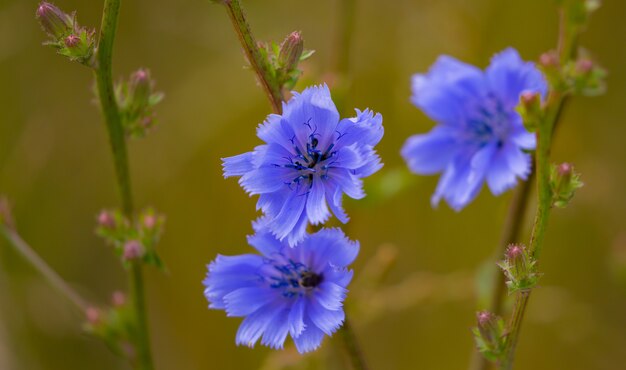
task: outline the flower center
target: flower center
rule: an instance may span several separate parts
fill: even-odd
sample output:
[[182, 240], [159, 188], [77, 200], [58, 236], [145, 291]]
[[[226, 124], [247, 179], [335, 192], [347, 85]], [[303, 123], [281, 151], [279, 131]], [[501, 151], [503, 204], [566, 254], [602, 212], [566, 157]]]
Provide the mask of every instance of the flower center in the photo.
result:
[[286, 263], [282, 263], [285, 261], [276, 261], [274, 259], [271, 263], [277, 273], [270, 277], [270, 287], [282, 290], [283, 296], [290, 298], [290, 297], [301, 296], [305, 294], [321, 284], [323, 280], [323, 275], [311, 271], [304, 265], [290, 260]]
[[[312, 125], [310, 119], [303, 124], [309, 128], [310, 132], [307, 138], [306, 149], [302, 148], [296, 140], [295, 136], [290, 140], [293, 145], [295, 154], [289, 157], [284, 158], [289, 162], [281, 166], [292, 169], [296, 172], [296, 176], [289, 182], [285, 183], [293, 190], [292, 185], [299, 189], [304, 184], [307, 191], [312, 187], [313, 180], [317, 174], [322, 180], [328, 177], [329, 170], [333, 168], [334, 158], [337, 152], [333, 150], [335, 146], [335, 140], [330, 142], [324, 149], [320, 147], [319, 133], [317, 133], [317, 126]], [[342, 136], [339, 132], [338, 139]]]
[[511, 121], [510, 113], [506, 111], [500, 101], [493, 96], [490, 96], [478, 106], [468, 120], [469, 132], [469, 140], [474, 143], [478, 142], [482, 145], [496, 141], [500, 146], [508, 136], [511, 125]]

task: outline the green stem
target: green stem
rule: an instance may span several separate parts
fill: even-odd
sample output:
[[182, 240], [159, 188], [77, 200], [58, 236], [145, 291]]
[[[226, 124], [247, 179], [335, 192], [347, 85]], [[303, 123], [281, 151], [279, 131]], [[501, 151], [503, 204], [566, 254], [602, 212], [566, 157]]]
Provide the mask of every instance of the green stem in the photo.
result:
[[[494, 263], [501, 260], [506, 251], [507, 246], [520, 240], [520, 236], [528, 208], [531, 185], [534, 181], [535, 173], [534, 166], [527, 180], [521, 183], [516, 189], [510, 204], [507, 216], [498, 246], [494, 256], [493, 255]], [[490, 302], [489, 301], [490, 312], [500, 316], [502, 315], [506, 289], [505, 276], [501, 271], [497, 270], [493, 272]], [[475, 350], [472, 357], [469, 370], [485, 370], [489, 369], [491, 363], [477, 350]]]
[[284, 99], [280, 86], [273, 75], [270, 67], [265, 59], [262, 55], [241, 7], [239, 0], [225, 0], [221, 2], [226, 6], [229, 16], [250, 64], [257, 75], [258, 79], [269, 99], [274, 113], [278, 114], [282, 113], [282, 102]]
[[83, 313], [87, 310], [88, 306], [87, 302], [59, 276], [20, 236], [16, 231], [6, 225], [0, 223], [0, 232], [22, 257], [49, 282], [51, 286], [64, 296], [79, 310]]
[[[125, 135], [120, 114], [115, 95], [112, 77], [112, 52], [117, 26], [121, 0], [105, 0], [97, 54], [97, 65], [95, 69], [95, 73], [100, 102], [109, 136], [110, 144], [113, 156], [116, 175], [122, 202], [122, 209], [128, 219], [132, 219], [134, 212], [131, 189], [130, 174]], [[130, 294], [134, 312], [134, 316], [137, 327], [135, 342], [137, 356], [136, 367], [141, 370], [150, 370], [154, 368], [150, 348], [142, 273], [142, 266], [138, 263], [132, 263], [129, 276]]]
[[343, 326], [340, 330], [340, 334], [342, 338], [344, 345], [346, 351], [349, 356], [352, 366], [353, 370], [367, 370], [368, 368], [361, 350], [357, 340], [355, 334], [347, 317], [346, 316]]

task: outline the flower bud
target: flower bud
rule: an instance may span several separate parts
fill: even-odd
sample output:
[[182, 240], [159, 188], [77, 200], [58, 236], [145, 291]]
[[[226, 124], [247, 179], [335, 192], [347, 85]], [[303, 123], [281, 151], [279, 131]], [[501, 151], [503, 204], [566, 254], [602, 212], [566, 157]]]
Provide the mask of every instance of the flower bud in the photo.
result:
[[539, 64], [545, 69], [554, 69], [559, 66], [559, 58], [556, 52], [552, 50], [542, 54], [539, 59]]
[[534, 258], [525, 246], [520, 244], [510, 244], [505, 253], [505, 259], [497, 264], [503, 271], [507, 279], [506, 283], [509, 289], [509, 293], [520, 291], [526, 291], [532, 289], [537, 283], [540, 276], [536, 271], [536, 262]]
[[112, 299], [111, 299], [113, 307], [118, 307], [123, 306], [126, 302], [126, 297], [124, 293], [120, 291], [115, 291], [112, 295]]
[[74, 22], [73, 17], [65, 13], [57, 7], [47, 2], [41, 2], [36, 11], [36, 16], [44, 31], [52, 37], [56, 39], [61, 39], [65, 37], [70, 33], [74, 31]]
[[588, 74], [593, 70], [594, 66], [594, 65], [593, 61], [589, 59], [583, 58], [584, 59], [579, 59], [576, 63], [576, 70], [579, 74], [584, 75]]
[[474, 337], [479, 351], [488, 359], [494, 361], [498, 360], [504, 352], [505, 345], [504, 326], [504, 321], [499, 317], [488, 311], [481, 311], [476, 314], [478, 326], [473, 329]]
[[278, 59], [279, 59], [279, 66], [287, 73], [297, 68], [299, 62], [303, 52], [303, 40], [300, 33], [296, 31], [290, 34], [283, 42], [281, 46]]
[[550, 183], [551, 184], [553, 199], [553, 205], [560, 208], [564, 208], [568, 204], [575, 194], [575, 191], [583, 185], [578, 174], [575, 173], [572, 165], [568, 163], [564, 163], [552, 167]]
[[94, 307], [91, 306], [86, 309], [85, 314], [88, 323], [92, 325], [96, 325], [100, 323], [101, 318], [101, 314], [100, 310]]
[[130, 240], [124, 244], [123, 249], [123, 259], [128, 261], [138, 259], [143, 257], [145, 251], [142, 245], [139, 241], [135, 240]]
[[73, 34], [71, 34], [67, 36], [64, 41], [65, 45], [69, 48], [75, 48], [80, 42], [81, 41], [79, 37]]
[[142, 106], [147, 105], [151, 93], [152, 87], [152, 80], [151, 82], [149, 71], [145, 69], [140, 69], [135, 72], [131, 74], [130, 78], [129, 87], [129, 98], [133, 100], [133, 104], [138, 107]]
[[520, 96], [520, 102], [517, 108], [518, 112], [522, 118], [524, 125], [529, 132], [535, 132], [541, 121], [542, 117], [541, 96], [539, 92], [523, 91]]
[[104, 210], [102, 210], [99, 214], [97, 220], [99, 226], [104, 228], [111, 229], [115, 228], [116, 224], [114, 216], [108, 211]]

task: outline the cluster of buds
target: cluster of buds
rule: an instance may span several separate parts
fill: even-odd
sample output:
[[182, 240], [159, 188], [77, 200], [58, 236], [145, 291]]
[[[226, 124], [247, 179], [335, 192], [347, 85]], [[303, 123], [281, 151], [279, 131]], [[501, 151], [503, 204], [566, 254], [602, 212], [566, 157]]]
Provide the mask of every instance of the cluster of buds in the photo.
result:
[[563, 163], [559, 165], [555, 165], [551, 166], [550, 183], [553, 201], [553, 206], [561, 208], [565, 208], [569, 203], [573, 197], [577, 189], [581, 188], [583, 184], [580, 178], [579, 174], [575, 173], [572, 165], [568, 163]]
[[85, 331], [101, 339], [116, 353], [133, 360], [134, 352], [132, 345], [133, 337], [137, 330], [131, 307], [129, 305], [125, 295], [121, 292], [117, 291], [113, 293], [111, 300], [111, 306], [107, 308], [99, 308], [92, 306], [88, 307], [85, 312], [85, 322], [83, 326]]
[[472, 329], [477, 348], [489, 361], [496, 361], [500, 359], [504, 353], [506, 344], [505, 325], [502, 318], [488, 311], [482, 311], [477, 313], [477, 327]]
[[68, 14], [52, 4], [43, 1], [38, 7], [36, 12], [36, 16], [43, 29], [51, 39], [43, 44], [49, 45], [57, 49], [58, 53], [82, 64], [93, 67], [94, 63], [95, 44], [95, 30], [82, 27], [77, 23], [75, 13]]
[[153, 209], [147, 209], [142, 212], [136, 221], [128, 220], [121, 212], [105, 210], [101, 211], [97, 218], [98, 225], [96, 230], [97, 234], [105, 239], [108, 243], [114, 247], [115, 252], [122, 260], [126, 266], [138, 261], [154, 265], [163, 269], [163, 264], [156, 252], [156, 246], [162, 233], [164, 224], [164, 216], [156, 213]]
[[537, 271], [537, 265], [535, 259], [524, 245], [510, 244], [506, 251], [504, 260], [497, 264], [503, 271], [506, 277], [506, 283], [510, 294], [520, 291], [527, 291], [535, 287], [541, 275]]
[[300, 32], [295, 31], [288, 35], [283, 42], [279, 45], [275, 43], [260, 43], [259, 48], [262, 55], [274, 77], [279, 87], [290, 90], [294, 87], [302, 73], [298, 68], [299, 63], [309, 58], [315, 52], [312, 50], [304, 50], [304, 43]]
[[153, 127], [155, 123], [154, 112], [154, 106], [162, 100], [163, 94], [155, 91], [154, 82], [151, 78], [149, 70], [145, 69], [140, 69], [130, 75], [128, 82], [124, 81], [117, 84], [115, 90], [123, 125], [128, 136], [137, 138], [144, 137], [149, 129]]

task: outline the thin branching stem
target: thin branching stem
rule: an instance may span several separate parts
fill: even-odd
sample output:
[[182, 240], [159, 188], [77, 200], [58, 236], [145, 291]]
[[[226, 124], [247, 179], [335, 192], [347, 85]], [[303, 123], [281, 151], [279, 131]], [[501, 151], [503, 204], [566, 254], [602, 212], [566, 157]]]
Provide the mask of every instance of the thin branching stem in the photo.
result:
[[[125, 134], [118, 105], [116, 100], [112, 77], [112, 52], [117, 26], [121, 0], [105, 0], [97, 54], [97, 64], [94, 70], [96, 78], [99, 98], [107, 129], [112, 152], [117, 180], [122, 202], [122, 210], [128, 219], [132, 219], [134, 214], [129, 167]], [[129, 277], [130, 293], [137, 329], [135, 340], [136, 352], [136, 368], [142, 370], [150, 370], [154, 368], [151, 355], [142, 270], [141, 262], [133, 262], [130, 269]]]
[[86, 301], [45, 262], [34, 250], [28, 243], [26, 243], [16, 231], [8, 226], [0, 223], [0, 232], [6, 239], [11, 246], [36, 270], [41, 274], [48, 283], [62, 295], [66, 297], [78, 310], [84, 313], [89, 306]]
[[266, 93], [272, 107], [273, 112], [277, 114], [282, 113], [282, 102], [284, 99], [280, 86], [272, 72], [267, 60], [263, 57], [242, 9], [239, 0], [227, 0], [222, 2], [227, 9], [229, 16], [250, 64], [256, 74], [261, 85]]

